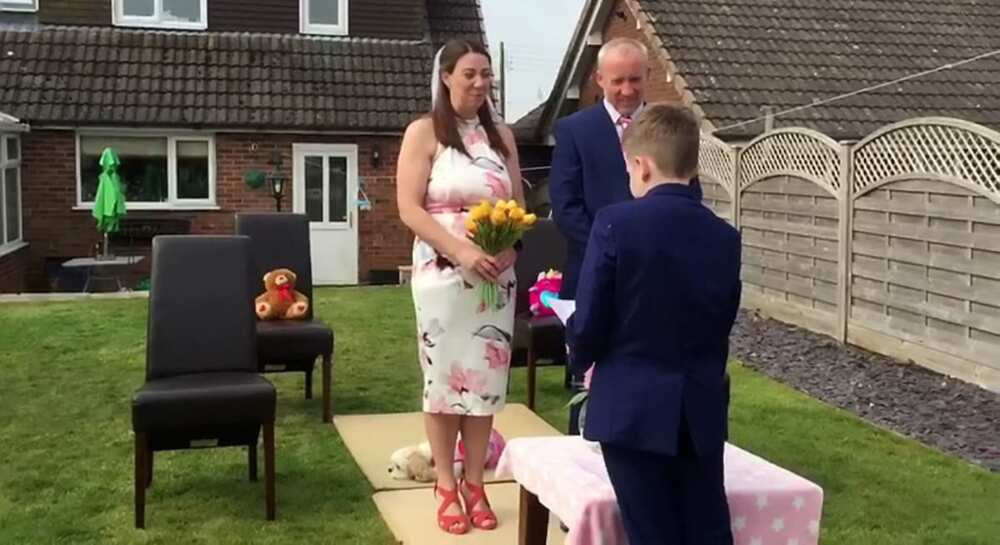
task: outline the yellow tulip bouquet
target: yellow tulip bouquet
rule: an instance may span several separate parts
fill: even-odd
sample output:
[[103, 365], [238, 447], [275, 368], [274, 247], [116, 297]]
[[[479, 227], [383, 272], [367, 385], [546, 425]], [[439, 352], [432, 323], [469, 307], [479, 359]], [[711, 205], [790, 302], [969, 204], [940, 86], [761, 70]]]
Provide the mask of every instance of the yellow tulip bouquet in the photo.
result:
[[[491, 256], [495, 256], [512, 247], [522, 236], [524, 232], [530, 229], [537, 220], [535, 214], [529, 214], [512, 199], [508, 201], [499, 200], [494, 206], [484, 200], [470, 211], [466, 224], [470, 239]], [[501, 307], [498, 284], [485, 280], [479, 286], [482, 308], [497, 310]]]

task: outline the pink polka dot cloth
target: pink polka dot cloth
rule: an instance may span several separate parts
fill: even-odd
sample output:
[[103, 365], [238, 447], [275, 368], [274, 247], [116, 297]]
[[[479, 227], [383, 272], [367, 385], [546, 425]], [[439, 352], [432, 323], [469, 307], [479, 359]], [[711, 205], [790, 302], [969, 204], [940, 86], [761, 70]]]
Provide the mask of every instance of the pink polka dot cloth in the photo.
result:
[[[558, 437], [513, 439], [508, 442], [497, 467], [497, 476], [503, 478], [513, 477], [520, 485], [536, 495], [541, 503], [570, 528], [565, 545], [627, 545], [627, 540], [613, 490], [597, 444], [588, 442], [577, 436]], [[818, 485], [737, 447], [727, 444], [725, 454], [726, 487], [732, 519], [734, 545], [818, 545], [824, 492]]]

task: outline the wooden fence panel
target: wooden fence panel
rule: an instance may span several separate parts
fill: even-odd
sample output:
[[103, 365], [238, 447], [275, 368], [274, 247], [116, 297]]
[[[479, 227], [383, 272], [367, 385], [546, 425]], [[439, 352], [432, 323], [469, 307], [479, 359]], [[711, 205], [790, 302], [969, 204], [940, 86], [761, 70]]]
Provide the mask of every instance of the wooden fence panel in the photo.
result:
[[840, 250], [840, 225], [839, 218], [842, 161], [839, 146], [821, 134], [799, 129], [784, 129], [766, 134], [750, 143], [739, 155], [737, 178], [739, 182], [737, 223], [743, 235], [743, 260], [744, 306], [760, 308], [778, 318], [830, 335], [838, 335], [842, 281], [838, 266]]
[[889, 126], [858, 143], [853, 152], [851, 238], [848, 340], [874, 350], [917, 361], [936, 370], [1000, 390], [1000, 134], [959, 120], [922, 119]]
[[1000, 392], [1000, 133], [962, 120], [923, 117], [883, 127], [849, 149], [812, 130], [783, 128], [760, 135], [739, 152], [710, 136], [702, 137], [701, 172], [706, 204], [740, 228], [743, 239], [744, 304], [780, 319], [901, 359], [909, 360]]
[[699, 171], [703, 192], [703, 202], [708, 206], [720, 217], [725, 219], [731, 224], [735, 226], [735, 198], [737, 153], [732, 147], [713, 136], [703, 133], [700, 146]]

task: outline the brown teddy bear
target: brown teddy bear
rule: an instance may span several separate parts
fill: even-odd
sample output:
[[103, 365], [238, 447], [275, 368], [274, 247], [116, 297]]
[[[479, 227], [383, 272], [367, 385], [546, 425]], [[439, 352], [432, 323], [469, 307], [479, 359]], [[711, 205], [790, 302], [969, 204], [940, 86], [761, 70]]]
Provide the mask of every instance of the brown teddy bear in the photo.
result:
[[295, 273], [288, 269], [282, 268], [271, 271], [264, 275], [263, 280], [266, 291], [255, 299], [255, 310], [258, 317], [262, 320], [285, 319], [302, 319], [308, 311], [309, 300], [305, 295], [295, 289], [297, 277]]

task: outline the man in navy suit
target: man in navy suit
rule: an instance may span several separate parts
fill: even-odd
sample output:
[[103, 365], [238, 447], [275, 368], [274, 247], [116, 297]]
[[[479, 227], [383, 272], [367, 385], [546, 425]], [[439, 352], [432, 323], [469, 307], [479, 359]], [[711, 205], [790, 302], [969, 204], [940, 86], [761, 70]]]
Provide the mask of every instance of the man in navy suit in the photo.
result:
[[689, 182], [698, 169], [699, 121], [688, 108], [666, 105], [650, 105], [624, 134], [633, 201], [607, 206], [595, 215], [576, 291], [576, 311], [566, 326], [573, 366], [580, 370], [595, 362], [584, 429], [585, 439], [599, 441], [631, 545], [732, 545], [729, 514], [723, 479], [723, 448], [727, 437], [728, 399], [724, 378], [728, 354], [728, 339], [741, 300], [739, 233], [702, 204]]
[[[596, 213], [606, 206], [632, 199], [621, 143], [621, 134], [644, 107], [644, 92], [649, 73], [648, 52], [641, 42], [625, 38], [616, 38], [606, 43], [598, 53], [595, 81], [603, 91], [604, 98], [598, 103], [559, 120], [553, 129], [556, 142], [553, 154], [549, 186], [554, 220], [567, 241], [567, 252], [560, 298], [574, 299], [583, 255]], [[575, 410], [571, 412], [569, 432], [575, 435], [577, 418]], [[700, 199], [700, 187], [696, 179], [693, 184]], [[582, 383], [582, 376], [576, 375], [573, 381], [578, 385]]]
[[[554, 220], [567, 241], [567, 255], [560, 298], [574, 299], [581, 262], [595, 214], [605, 206], [630, 200], [629, 180], [621, 144], [622, 133], [641, 112], [645, 105], [644, 92], [649, 73], [648, 53], [641, 41], [625, 38], [616, 38], [606, 43], [598, 53], [595, 80], [605, 97], [598, 103], [559, 120], [554, 127], [555, 147], [553, 151], [549, 188]], [[700, 199], [700, 187], [696, 179], [693, 184]]]

